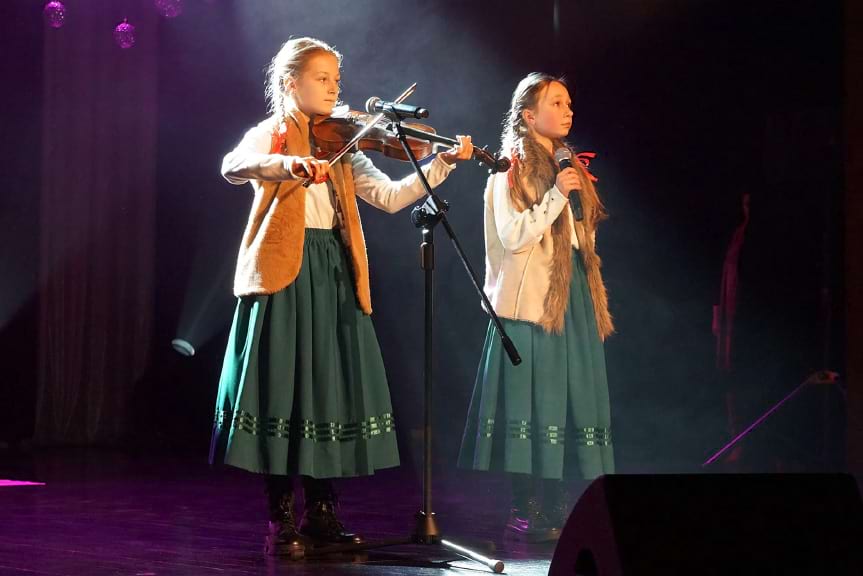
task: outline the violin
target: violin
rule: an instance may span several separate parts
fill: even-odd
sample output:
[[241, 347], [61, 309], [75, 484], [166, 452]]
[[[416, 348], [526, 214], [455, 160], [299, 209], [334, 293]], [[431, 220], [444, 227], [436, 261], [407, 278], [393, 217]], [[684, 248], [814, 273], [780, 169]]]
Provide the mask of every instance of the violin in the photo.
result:
[[[317, 149], [313, 152], [317, 159], [329, 159], [332, 164], [346, 152], [367, 151], [377, 151], [387, 157], [402, 161], [410, 161], [389, 120], [369, 113], [349, 110], [345, 113], [330, 117], [312, 125], [312, 132]], [[438, 144], [451, 147], [458, 144], [458, 140], [438, 135], [433, 127], [424, 124], [401, 122], [401, 130], [406, 136], [407, 145], [417, 160], [423, 160], [435, 152]], [[493, 155], [482, 148], [474, 147], [472, 158], [489, 167], [491, 173], [504, 172], [510, 168], [509, 158]]]

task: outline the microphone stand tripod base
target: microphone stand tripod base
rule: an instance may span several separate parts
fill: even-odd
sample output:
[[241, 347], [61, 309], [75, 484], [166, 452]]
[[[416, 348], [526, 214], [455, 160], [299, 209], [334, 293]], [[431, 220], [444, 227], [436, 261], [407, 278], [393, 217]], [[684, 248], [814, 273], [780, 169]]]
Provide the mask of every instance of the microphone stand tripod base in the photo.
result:
[[415, 532], [413, 538], [416, 543], [423, 544], [439, 544], [441, 541], [441, 534], [437, 526], [434, 512], [429, 514], [421, 510], [415, 515], [416, 525]]

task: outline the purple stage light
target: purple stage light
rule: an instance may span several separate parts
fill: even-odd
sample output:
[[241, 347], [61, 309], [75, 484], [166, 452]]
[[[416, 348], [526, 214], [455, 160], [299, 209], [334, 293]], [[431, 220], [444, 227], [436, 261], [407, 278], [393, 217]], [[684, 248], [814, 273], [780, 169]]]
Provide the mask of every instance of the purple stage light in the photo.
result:
[[66, 8], [64, 4], [57, 0], [53, 0], [46, 3], [43, 9], [43, 15], [47, 24], [51, 27], [56, 29], [62, 27], [65, 21], [66, 13]]
[[135, 43], [135, 27], [127, 22], [127, 19], [124, 20], [116, 26], [113, 33], [115, 41], [121, 48], [126, 49], [133, 47]]
[[39, 482], [20, 481], [12, 480], [8, 480], [0, 479], [0, 487], [6, 487], [29, 486], [43, 486], [46, 484]]

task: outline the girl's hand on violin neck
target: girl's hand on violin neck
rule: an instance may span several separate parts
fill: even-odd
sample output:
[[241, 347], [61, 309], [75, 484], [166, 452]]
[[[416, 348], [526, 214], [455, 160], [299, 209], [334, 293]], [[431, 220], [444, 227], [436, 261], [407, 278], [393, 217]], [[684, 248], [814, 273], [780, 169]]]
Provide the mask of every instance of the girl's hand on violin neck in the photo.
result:
[[471, 136], [457, 135], [458, 144], [449, 150], [446, 151], [439, 154], [439, 157], [445, 162], [449, 164], [471, 159], [473, 154], [473, 145], [471, 141]]
[[554, 183], [562, 195], [568, 196], [572, 190], [581, 190], [582, 186], [581, 181], [577, 172], [574, 168], [570, 167], [559, 172]]
[[291, 165], [291, 172], [301, 178], [310, 180], [314, 183], [323, 183], [328, 179], [328, 175], [330, 168], [329, 162], [325, 160], [320, 160], [313, 157], [295, 157]]

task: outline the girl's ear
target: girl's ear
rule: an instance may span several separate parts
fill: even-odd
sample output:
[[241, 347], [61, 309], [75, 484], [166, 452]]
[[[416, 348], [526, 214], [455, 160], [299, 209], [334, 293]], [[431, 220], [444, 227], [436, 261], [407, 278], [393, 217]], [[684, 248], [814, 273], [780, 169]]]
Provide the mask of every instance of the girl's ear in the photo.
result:
[[522, 112], [522, 118], [524, 122], [527, 126], [533, 127], [535, 120], [535, 114], [529, 109], [524, 109]]

